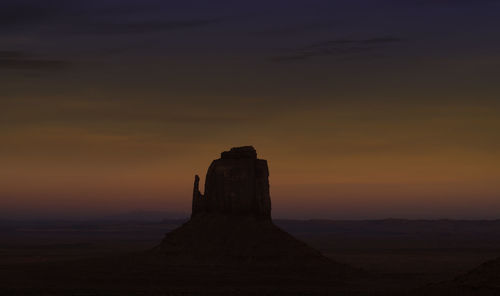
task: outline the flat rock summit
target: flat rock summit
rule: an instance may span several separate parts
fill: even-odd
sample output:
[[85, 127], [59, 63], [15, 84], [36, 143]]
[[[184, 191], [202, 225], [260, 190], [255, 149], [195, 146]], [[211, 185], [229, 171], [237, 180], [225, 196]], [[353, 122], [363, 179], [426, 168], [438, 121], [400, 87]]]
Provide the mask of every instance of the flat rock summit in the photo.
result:
[[245, 146], [231, 149], [221, 153], [221, 157], [212, 162], [206, 175], [204, 193], [200, 193], [199, 186], [200, 177], [196, 176], [194, 182], [192, 212], [191, 219], [179, 228], [167, 234], [159, 246], [153, 251], [165, 257], [168, 262], [179, 264], [224, 264], [279, 265], [318, 265], [331, 264], [330, 260], [304, 243], [296, 239], [273, 224], [271, 217], [271, 201], [269, 189], [269, 171], [267, 161], [262, 159], [258, 159], [256, 150], [251, 146]]

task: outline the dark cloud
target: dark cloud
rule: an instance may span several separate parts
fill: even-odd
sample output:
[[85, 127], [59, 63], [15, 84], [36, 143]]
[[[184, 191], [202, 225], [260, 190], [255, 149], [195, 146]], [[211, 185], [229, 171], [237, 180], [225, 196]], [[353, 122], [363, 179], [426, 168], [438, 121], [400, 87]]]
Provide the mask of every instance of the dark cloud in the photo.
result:
[[393, 37], [378, 37], [380, 38], [362, 39], [335, 39], [317, 43], [310, 45], [305, 48], [316, 48], [333, 46], [350, 45], [356, 44], [356, 45], [379, 44], [386, 44], [402, 42], [402, 39]]
[[62, 60], [46, 59], [37, 58], [36, 56], [23, 51], [18, 51], [0, 50], [0, 69], [36, 70], [59, 70], [68, 67], [70, 63]]
[[337, 56], [342, 57], [343, 60], [353, 60], [361, 54], [374, 51], [383, 47], [383, 46], [402, 42], [401, 39], [393, 37], [376, 37], [378, 38], [362, 39], [338, 39], [330, 40], [314, 44], [294, 50], [289, 54], [285, 54], [272, 58], [272, 61], [279, 62], [284, 62], [304, 60], [314, 57], [327, 56]]
[[27, 53], [22, 51], [6, 50], [0, 50], [0, 59], [14, 59], [25, 58], [29, 57], [29, 53], [28, 55]]
[[59, 0], [35, 1], [20, 0], [18, 1], [7, 1], [9, 0], [0, 2], [0, 28], [3, 29], [11, 27], [22, 27], [28, 25], [33, 25], [50, 20], [56, 17], [63, 15], [68, 6], [67, 2]]
[[[414, 5], [427, 5], [436, 7], [437, 6], [449, 6], [456, 7], [457, 5], [466, 6], [478, 6], [476, 5], [499, 4], [500, 2], [500, 1], [496, 0], [420, 0], [416, 1], [413, 1]], [[391, 0], [387, 2], [389, 3], [403, 5], [408, 5], [408, 4], [398, 0]]]
[[43, 1], [29, 0], [2, 0], [0, 3], [0, 28], [12, 27], [24, 27], [30, 25], [35, 26], [44, 23], [48, 23], [58, 25], [63, 25], [69, 22], [74, 23], [87, 22], [96, 17], [102, 17], [127, 16], [144, 12], [161, 11], [161, 8], [157, 2], [147, 0], [139, 2], [120, 1], [112, 1], [108, 0], [104, 1], [93, 0], [83, 1], [47, 0]]
[[38, 30], [40, 25], [44, 25], [44, 28], [53, 31], [60, 31], [72, 34], [77, 33], [104, 34], [141, 34], [151, 32], [197, 27], [214, 24], [224, 20], [221, 18], [202, 17], [181, 19], [177, 16], [173, 17], [169, 9], [169, 5], [158, 1], [147, 0], [139, 2], [131, 1], [100, 1], [94, 0], [78, 2], [55, 0], [40, 1], [26, 0], [15, 1], [11, 0], [0, 1], [0, 30], [7, 31], [15, 31], [19, 29]]
[[169, 21], [146, 21], [140, 22], [118, 23], [101, 23], [84, 25], [82, 29], [76, 31], [76, 33], [104, 35], [113, 34], [139, 34], [152, 33], [164, 31], [183, 29], [201, 27], [217, 24], [223, 21], [225, 18], [214, 18], [210, 19], [197, 19], [191, 20]]
[[375, 38], [363, 40], [359, 41], [362, 43], [369, 44], [379, 44], [398, 43], [403, 41], [403, 40], [399, 38], [391, 37], [384, 37], [380, 38]]
[[51, 60], [29, 59], [0, 59], [0, 69], [9, 69], [32, 70], [58, 70], [66, 68], [69, 66], [69, 62], [58, 60]]
[[338, 21], [329, 21], [327, 22], [318, 22], [306, 24], [297, 25], [293, 26], [287, 26], [279, 28], [274, 27], [266, 30], [256, 32], [255, 34], [265, 36], [273, 36], [271, 37], [280, 36], [285, 36], [301, 34], [310, 32], [315, 31], [320, 31], [330, 29], [338, 25]]
[[59, 59], [45, 58], [44, 57], [27, 51], [17, 50], [0, 50], [0, 70], [61, 70], [69, 67], [71, 63], [67, 61]]
[[375, 49], [371, 47], [330, 47], [326, 48], [307, 50], [302, 50], [296, 53], [275, 57], [271, 60], [278, 62], [294, 61], [299, 60], [304, 60], [312, 57], [329, 56], [347, 56], [367, 52]]

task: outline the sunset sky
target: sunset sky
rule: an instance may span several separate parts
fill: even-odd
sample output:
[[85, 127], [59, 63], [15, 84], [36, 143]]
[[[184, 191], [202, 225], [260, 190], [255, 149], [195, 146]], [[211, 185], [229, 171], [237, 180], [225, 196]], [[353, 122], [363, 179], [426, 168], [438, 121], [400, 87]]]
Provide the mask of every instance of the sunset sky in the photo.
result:
[[260, 157], [269, 161], [274, 218], [325, 218], [336, 219], [399, 218], [500, 218], [500, 0], [447, 0], [241, 1], [194, 0], [176, 1], [130, 1], [4, 0], [0, 2], [0, 217], [92, 217], [136, 210], [189, 212], [194, 174], [204, 176], [209, 165], [223, 151], [235, 146], [254, 145]]

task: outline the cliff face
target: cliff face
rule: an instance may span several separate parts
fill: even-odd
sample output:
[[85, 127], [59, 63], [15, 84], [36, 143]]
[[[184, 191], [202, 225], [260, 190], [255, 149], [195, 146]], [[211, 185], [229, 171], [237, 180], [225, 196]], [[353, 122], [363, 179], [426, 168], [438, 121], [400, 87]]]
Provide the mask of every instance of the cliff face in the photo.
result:
[[247, 215], [271, 219], [271, 204], [269, 190], [269, 182], [268, 178], [269, 174], [267, 162], [266, 160], [257, 159], [257, 154], [255, 149], [249, 145], [244, 147], [238, 147], [221, 153], [221, 158], [213, 161], [208, 170], [205, 183], [205, 192], [203, 195], [199, 190], [199, 177], [195, 176], [193, 195], [192, 218], [202, 213], [217, 213], [231, 215]]

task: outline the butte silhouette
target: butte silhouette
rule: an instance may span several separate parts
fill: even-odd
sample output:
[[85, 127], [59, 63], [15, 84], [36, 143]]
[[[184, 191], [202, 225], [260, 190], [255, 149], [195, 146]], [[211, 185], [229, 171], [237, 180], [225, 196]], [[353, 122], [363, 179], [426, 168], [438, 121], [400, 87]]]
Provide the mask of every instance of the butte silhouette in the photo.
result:
[[167, 234], [159, 246], [155, 247], [154, 252], [163, 256], [171, 263], [182, 264], [216, 264], [225, 265], [229, 264], [318, 266], [334, 264], [330, 260], [304, 243], [296, 239], [273, 224], [271, 217], [271, 202], [268, 178], [269, 174], [267, 160], [258, 159], [256, 151], [252, 146], [236, 147], [221, 153], [221, 157], [212, 162], [206, 175], [204, 194], [199, 191], [199, 177], [195, 175], [191, 219], [179, 228]]

